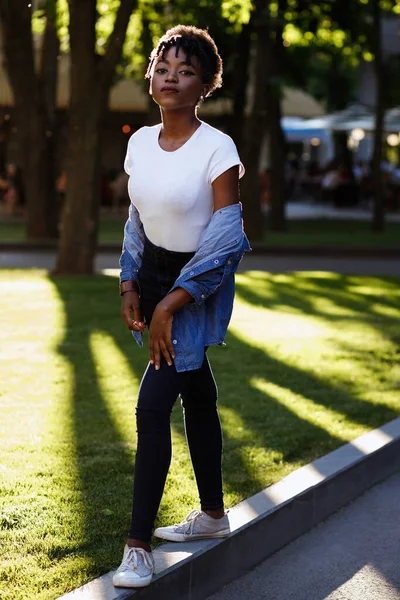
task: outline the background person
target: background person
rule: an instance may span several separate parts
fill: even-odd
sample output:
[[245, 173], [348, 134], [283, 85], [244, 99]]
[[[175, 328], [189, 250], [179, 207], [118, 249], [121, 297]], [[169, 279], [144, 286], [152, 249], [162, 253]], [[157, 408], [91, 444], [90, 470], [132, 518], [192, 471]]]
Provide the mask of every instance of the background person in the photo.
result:
[[3, 191], [3, 197], [5, 205], [5, 214], [8, 216], [17, 216], [22, 214], [25, 206], [25, 197], [21, 169], [16, 165], [10, 162], [6, 167], [4, 178], [0, 178], [0, 187]]

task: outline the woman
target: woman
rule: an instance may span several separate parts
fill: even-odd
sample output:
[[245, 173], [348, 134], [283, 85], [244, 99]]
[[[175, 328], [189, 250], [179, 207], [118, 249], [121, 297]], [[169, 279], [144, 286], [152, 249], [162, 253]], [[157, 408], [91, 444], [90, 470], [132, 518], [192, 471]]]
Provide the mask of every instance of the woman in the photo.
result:
[[197, 105], [221, 84], [222, 62], [214, 42], [207, 32], [191, 26], [178, 25], [167, 32], [152, 53], [146, 77], [150, 79], [150, 93], [160, 108], [162, 122], [157, 126], [140, 128], [129, 140], [125, 166], [129, 179], [128, 188], [131, 201], [120, 263], [121, 267], [120, 286], [123, 320], [141, 346], [144, 327], [149, 327], [150, 361], [141, 383], [136, 411], [138, 438], [134, 480], [132, 520], [122, 562], [113, 578], [114, 585], [122, 587], [143, 587], [150, 583], [154, 570], [150, 540], [171, 459], [170, 413], [179, 394], [184, 412], [186, 433], [200, 497], [201, 510], [192, 511], [182, 524], [155, 529], [154, 536], [173, 541], [226, 536], [230, 532], [228, 519], [224, 511], [221, 468], [222, 437], [217, 408], [217, 389], [205, 351], [210, 344], [222, 344], [231, 315], [234, 291], [233, 275], [245, 251], [250, 249], [242, 228], [241, 209], [238, 198], [238, 180], [244, 171], [232, 139], [197, 118]]

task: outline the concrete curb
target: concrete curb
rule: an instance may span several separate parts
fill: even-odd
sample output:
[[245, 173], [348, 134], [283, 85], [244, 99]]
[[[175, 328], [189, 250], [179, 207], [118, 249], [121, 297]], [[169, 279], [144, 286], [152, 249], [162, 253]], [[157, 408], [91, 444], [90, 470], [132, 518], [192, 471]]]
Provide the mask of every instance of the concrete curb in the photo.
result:
[[[375, 247], [373, 246], [317, 246], [309, 245], [305, 246], [293, 245], [275, 245], [252, 243], [252, 254], [263, 256], [306, 256], [319, 257], [352, 258], [373, 258], [377, 259], [382, 258], [400, 258], [400, 246]], [[53, 240], [45, 240], [36, 242], [0, 242], [0, 252], [16, 252], [20, 253], [41, 252], [45, 253], [57, 251], [57, 242]], [[98, 244], [96, 251], [97, 254], [120, 254], [121, 250], [121, 244], [111, 243]]]
[[131, 598], [145, 598], [149, 600], [203, 600], [224, 585], [244, 574], [278, 550], [380, 481], [384, 480], [400, 468], [400, 417], [381, 427], [361, 436], [352, 442], [344, 445], [331, 453], [295, 471], [277, 483], [235, 506], [229, 512], [232, 534], [223, 540], [205, 540], [180, 544], [166, 543], [155, 550], [156, 576], [149, 587], [140, 590], [118, 589], [113, 586], [111, 572], [62, 597], [63, 600], [127, 600]]

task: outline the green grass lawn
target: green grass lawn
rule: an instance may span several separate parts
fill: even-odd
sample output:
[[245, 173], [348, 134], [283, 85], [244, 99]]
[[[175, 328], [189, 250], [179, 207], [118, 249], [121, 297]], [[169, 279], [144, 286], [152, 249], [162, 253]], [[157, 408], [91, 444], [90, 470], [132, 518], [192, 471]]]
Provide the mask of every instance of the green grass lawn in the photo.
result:
[[[141, 376], [147, 361], [147, 351], [138, 349], [120, 319], [116, 278], [106, 276], [52, 279], [43, 271], [0, 271], [0, 433], [2, 442], [0, 448], [0, 596], [5, 600], [50, 600], [119, 565], [130, 516], [132, 474], [136, 440], [135, 401]], [[237, 299], [226, 348], [211, 348], [209, 353], [219, 388], [219, 403], [224, 432], [224, 482], [227, 507], [284, 477], [288, 473], [369, 430], [398, 416], [400, 408], [400, 279], [347, 276], [324, 273], [271, 274], [251, 271], [237, 276]], [[198, 505], [196, 487], [186, 446], [179, 402], [173, 412], [173, 460], [158, 520], [162, 525], [179, 520]]]
[[[379, 247], [390, 246], [400, 247], [400, 222], [387, 222], [384, 233], [375, 233], [371, 231], [370, 223], [365, 221], [322, 219], [316, 220], [293, 220], [288, 222], [288, 230], [284, 233], [270, 232], [267, 227], [265, 232], [264, 243], [283, 246], [288, 245], [303, 246], [307, 245], [328, 246], [375, 246]], [[102, 219], [100, 225], [99, 238], [100, 243], [122, 243], [124, 218]], [[0, 241], [25, 241], [24, 223], [20, 222], [8, 222], [2, 221], [0, 225]]]
[[[116, 218], [100, 220], [99, 241], [102, 243], [118, 243], [122, 244], [124, 223], [125, 225], [125, 218]], [[9, 242], [22, 242], [26, 241], [25, 223], [23, 221], [9, 220], [10, 221], [4, 220], [0, 222], [0, 241]]]
[[282, 246], [286, 245], [303, 246], [309, 245], [324, 246], [370, 246], [375, 247], [396, 246], [400, 248], [400, 222], [387, 222], [383, 233], [376, 233], [371, 231], [371, 224], [367, 221], [361, 221], [338, 219], [318, 219], [314, 220], [293, 220], [288, 222], [287, 231], [283, 233], [266, 231], [264, 237], [264, 243]]

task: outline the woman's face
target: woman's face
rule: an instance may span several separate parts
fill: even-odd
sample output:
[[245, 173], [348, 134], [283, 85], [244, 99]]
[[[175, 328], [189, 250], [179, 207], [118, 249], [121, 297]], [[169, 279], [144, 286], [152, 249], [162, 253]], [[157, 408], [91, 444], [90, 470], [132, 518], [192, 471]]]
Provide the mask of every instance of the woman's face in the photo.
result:
[[203, 82], [200, 62], [196, 56], [192, 56], [190, 64], [186, 64], [186, 53], [181, 47], [176, 57], [176, 47], [171, 47], [165, 54], [165, 58], [159, 57], [154, 61], [150, 83], [150, 88], [149, 92], [152, 96], [155, 102], [162, 108], [168, 110], [173, 110], [196, 106], [201, 96], [207, 94], [207, 87]]

